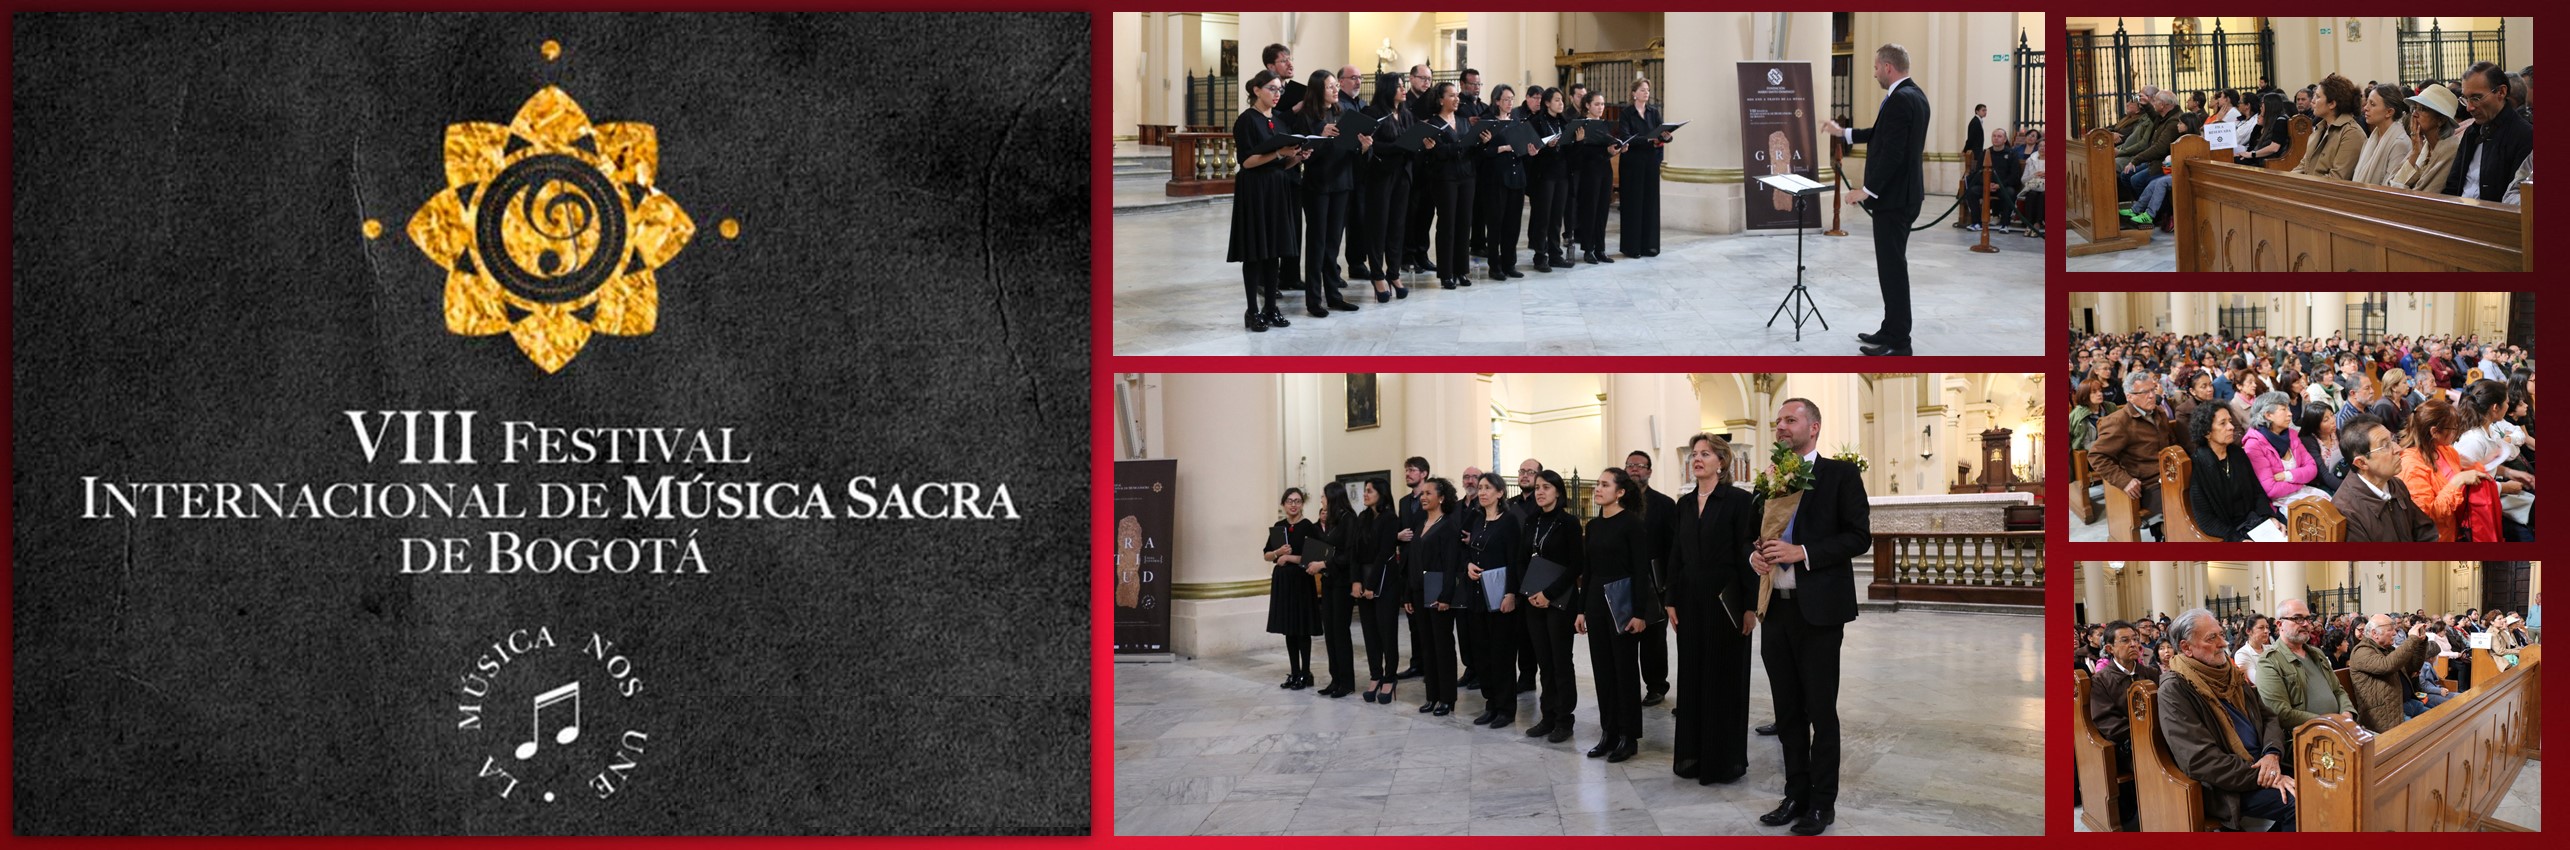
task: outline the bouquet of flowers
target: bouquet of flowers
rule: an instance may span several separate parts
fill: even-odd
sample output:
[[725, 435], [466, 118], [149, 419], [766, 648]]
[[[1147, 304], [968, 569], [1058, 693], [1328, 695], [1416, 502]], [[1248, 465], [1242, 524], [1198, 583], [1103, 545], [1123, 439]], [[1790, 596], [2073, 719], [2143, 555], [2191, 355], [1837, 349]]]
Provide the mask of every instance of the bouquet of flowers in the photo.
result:
[[1830, 456], [1830, 458], [1850, 463], [1855, 466], [1861, 475], [1870, 470], [1870, 463], [1851, 446], [1842, 445], [1838, 451]]
[[[1815, 467], [1781, 441], [1773, 447], [1769, 469], [1759, 472], [1753, 483], [1753, 491], [1763, 502], [1759, 540], [1779, 539], [1797, 511], [1802, 495], [1815, 484]], [[1762, 619], [1766, 614], [1773, 582], [1772, 573], [1760, 578], [1755, 609]]]

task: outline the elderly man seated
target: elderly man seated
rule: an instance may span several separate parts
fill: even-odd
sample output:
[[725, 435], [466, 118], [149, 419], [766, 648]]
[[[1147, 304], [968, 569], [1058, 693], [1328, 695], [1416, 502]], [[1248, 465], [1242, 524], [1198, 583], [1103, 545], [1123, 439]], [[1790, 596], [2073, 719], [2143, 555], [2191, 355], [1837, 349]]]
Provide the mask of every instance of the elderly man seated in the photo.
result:
[[2270, 820], [2272, 832], [2293, 830], [2295, 783], [2289, 739], [2274, 715], [2253, 695], [2244, 675], [2229, 662], [2223, 637], [2210, 612], [2199, 607], [2180, 614], [2170, 628], [2178, 653], [2161, 679], [2158, 694], [2161, 729], [2177, 768], [2202, 785], [2205, 816], [2233, 830], [2243, 829], [2244, 816]]
[[2159, 452], [2169, 445], [2163, 409], [2159, 396], [2159, 381], [2149, 372], [2136, 370], [2125, 375], [2126, 405], [2098, 422], [2096, 439], [2088, 446], [2090, 464], [2107, 486], [2122, 490], [2137, 504], [2154, 515], [2143, 523], [2152, 528], [2154, 539], [2160, 539], [2161, 511]]
[[2423, 622], [2408, 627], [2406, 640], [2394, 642], [2403, 633], [2392, 616], [2375, 613], [2351, 653], [2348, 663], [2359, 724], [2377, 732], [2388, 732], [2406, 719], [2405, 704], [2413, 700], [2415, 671], [2433, 655], [2434, 643], [2422, 638], [2427, 625]]
[[2336, 678], [2332, 664], [2316, 641], [2322, 634], [2321, 625], [2301, 599], [2288, 599], [2279, 605], [2275, 619], [2279, 639], [2256, 661], [2258, 695], [2286, 730], [2294, 729], [2319, 716], [2337, 714], [2354, 718], [2352, 699]]

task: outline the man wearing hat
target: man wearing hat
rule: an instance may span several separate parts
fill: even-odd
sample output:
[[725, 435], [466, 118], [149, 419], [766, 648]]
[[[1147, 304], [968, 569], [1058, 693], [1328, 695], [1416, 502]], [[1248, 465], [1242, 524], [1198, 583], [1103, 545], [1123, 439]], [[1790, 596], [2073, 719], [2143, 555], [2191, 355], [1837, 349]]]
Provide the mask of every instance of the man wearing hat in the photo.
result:
[[2417, 94], [2406, 98], [2414, 107], [2411, 114], [2412, 128], [2421, 138], [2409, 157], [2394, 166], [2390, 185], [2426, 193], [2442, 193], [2459, 147], [2453, 132], [2459, 105], [2456, 97], [2442, 84], [2428, 84]]

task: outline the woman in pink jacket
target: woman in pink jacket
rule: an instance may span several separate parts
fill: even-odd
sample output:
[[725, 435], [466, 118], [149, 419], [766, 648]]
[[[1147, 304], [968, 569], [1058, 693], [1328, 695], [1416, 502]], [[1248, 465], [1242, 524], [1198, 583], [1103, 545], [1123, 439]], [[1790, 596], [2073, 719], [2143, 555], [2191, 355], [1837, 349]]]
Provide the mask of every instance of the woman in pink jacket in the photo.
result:
[[2296, 401], [2284, 392], [2274, 391], [2257, 396], [2251, 408], [2250, 420], [2255, 426], [2242, 440], [2243, 448], [2265, 491], [2280, 512], [2289, 502], [2308, 497], [2328, 498], [2327, 494], [2310, 484], [2318, 474], [2317, 462], [2303, 445], [2293, 419], [2297, 409]]

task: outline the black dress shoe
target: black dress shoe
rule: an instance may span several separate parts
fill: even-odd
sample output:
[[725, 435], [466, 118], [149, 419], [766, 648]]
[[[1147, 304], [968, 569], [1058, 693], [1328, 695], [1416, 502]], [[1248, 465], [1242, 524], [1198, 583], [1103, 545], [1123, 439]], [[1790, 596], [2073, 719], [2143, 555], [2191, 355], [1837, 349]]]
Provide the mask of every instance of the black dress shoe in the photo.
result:
[[1665, 698], [1665, 690], [1654, 690], [1648, 692], [1639, 703], [1642, 706], [1647, 707], [1659, 705]]
[[1755, 727], [1754, 731], [1759, 735], [1766, 736], [1773, 736], [1777, 734], [1777, 727], [1773, 722]]
[[1295, 686], [1299, 677], [1295, 674], [1289, 673], [1289, 677], [1277, 686], [1281, 689], [1293, 689]]
[[1556, 724], [1552, 718], [1547, 717], [1530, 726], [1524, 735], [1528, 737], [1542, 737], [1552, 732]]
[[1553, 743], [1561, 743], [1567, 741], [1573, 734], [1573, 723], [1569, 718], [1561, 719], [1558, 723], [1546, 737], [1547, 741]]
[[1328, 309], [1324, 307], [1320, 301], [1316, 300], [1307, 301], [1306, 307], [1308, 315], [1314, 318], [1326, 318], [1329, 314]]
[[1906, 346], [1895, 347], [1887, 346], [1862, 346], [1859, 351], [1865, 356], [1913, 356], [1912, 348]]
[[1821, 834], [1826, 828], [1834, 822], [1834, 805], [1824, 805], [1805, 812], [1801, 818], [1796, 821], [1790, 831], [1795, 835], [1814, 836]]
[[1785, 798], [1777, 808], [1759, 817], [1760, 823], [1767, 826], [1783, 826], [1797, 821], [1805, 813], [1806, 808], [1802, 802], [1791, 798]]
[[1424, 702], [1417, 710], [1417, 713], [1430, 713], [1434, 711], [1438, 704], [1432, 700]]
[[1657, 257], [1661, 252], [1655, 248], [1645, 251], [1643, 254], [1644, 257]]
[[1455, 280], [1449, 279], [1439, 279], [1440, 287], [1445, 290], [1453, 290], [1457, 288]]
[[1502, 729], [1507, 728], [1513, 725], [1515, 721], [1514, 714], [1499, 714], [1488, 726], [1493, 729]]
[[1513, 265], [1506, 269], [1506, 275], [1510, 278], [1522, 278], [1526, 275], [1519, 271]]
[[1418, 678], [1422, 675], [1419, 669], [1414, 665], [1395, 674], [1395, 680], [1402, 680]]
[[1349, 302], [1334, 292], [1325, 302], [1325, 306], [1332, 311], [1351, 312], [1359, 309], [1358, 305]]
[[1268, 328], [1267, 324], [1257, 311], [1245, 311], [1244, 318], [1245, 328], [1251, 332], [1265, 332]]
[[1262, 312], [1262, 317], [1268, 326], [1277, 328], [1290, 327], [1290, 322], [1284, 318], [1280, 312], [1272, 306]]
[[1477, 689], [1481, 686], [1477, 673], [1466, 672], [1456, 683], [1458, 689], [1465, 690]]
[[1637, 754], [1638, 747], [1638, 738], [1630, 737], [1624, 737], [1617, 748], [1609, 753], [1606, 759], [1609, 763], [1620, 763], [1628, 760]]
[[1473, 725], [1480, 726], [1489, 725], [1496, 717], [1495, 709], [1486, 709], [1484, 712], [1476, 716], [1473, 720]]
[[1450, 715], [1453, 709], [1451, 703], [1439, 703], [1431, 713], [1434, 716], [1442, 717]]
[[1454, 279], [1456, 285], [1469, 288], [1472, 284], [1468, 268], [1464, 273]]
[[1700, 762], [1695, 759], [1676, 760], [1672, 764], [1672, 773], [1678, 777], [1691, 779], [1700, 777]]
[[1613, 751], [1618, 741], [1618, 736], [1607, 735], [1602, 737], [1595, 747], [1586, 752], [1586, 758], [1602, 758]]
[[1611, 257], [1599, 252], [1590, 252], [1590, 261], [1596, 263], [1612, 263], [1616, 261]]
[[1534, 266], [1535, 271], [1549, 273], [1552, 269], [1549, 256], [1538, 254], [1535, 259]]
[[1881, 339], [1877, 334], [1864, 332], [1860, 332], [1855, 336], [1865, 345], [1878, 345]]

